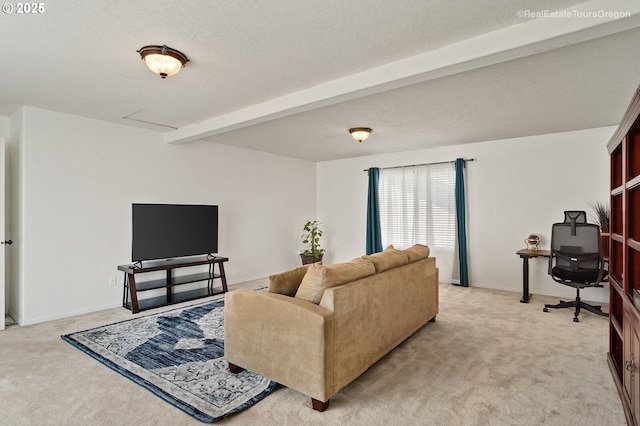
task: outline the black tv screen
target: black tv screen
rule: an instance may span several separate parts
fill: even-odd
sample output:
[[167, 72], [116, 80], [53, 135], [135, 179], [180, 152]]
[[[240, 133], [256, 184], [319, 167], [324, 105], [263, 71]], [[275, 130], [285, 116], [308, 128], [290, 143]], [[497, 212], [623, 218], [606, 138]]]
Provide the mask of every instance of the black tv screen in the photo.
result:
[[218, 205], [186, 205], [164, 204], [132, 204], [132, 258], [133, 262], [147, 260], [171, 258], [205, 254], [218, 253]]

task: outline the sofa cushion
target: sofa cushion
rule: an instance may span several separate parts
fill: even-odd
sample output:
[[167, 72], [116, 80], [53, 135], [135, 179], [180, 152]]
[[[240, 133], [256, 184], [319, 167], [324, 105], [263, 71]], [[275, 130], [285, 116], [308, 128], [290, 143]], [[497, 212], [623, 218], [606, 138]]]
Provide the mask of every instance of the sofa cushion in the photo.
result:
[[376, 274], [399, 266], [405, 265], [409, 263], [408, 255], [405, 251], [396, 249], [389, 245], [384, 251], [364, 257], [374, 263]]
[[268, 277], [268, 292], [281, 294], [294, 297], [310, 265], [307, 264], [288, 271], [272, 275]]
[[408, 256], [409, 262], [410, 263], [414, 262], [421, 259], [428, 258], [430, 254], [430, 249], [428, 246], [420, 244], [415, 244], [415, 245], [405, 250]]
[[330, 265], [322, 265], [315, 263], [310, 265], [295, 295], [296, 298], [300, 298], [316, 304], [319, 304], [325, 289], [341, 285], [350, 282], [375, 274], [376, 271], [373, 263], [367, 259], [358, 258], [349, 262]]

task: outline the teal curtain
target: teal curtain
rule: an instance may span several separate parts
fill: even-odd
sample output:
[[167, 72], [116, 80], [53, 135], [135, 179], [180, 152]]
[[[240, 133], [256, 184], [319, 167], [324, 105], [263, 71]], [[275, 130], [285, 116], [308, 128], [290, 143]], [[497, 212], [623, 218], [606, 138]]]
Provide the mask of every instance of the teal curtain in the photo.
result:
[[456, 222], [458, 255], [459, 273], [459, 286], [469, 287], [467, 252], [466, 229], [466, 219], [464, 173], [465, 161], [461, 157], [455, 160], [455, 172], [456, 176], [455, 183]]
[[378, 168], [370, 168], [368, 171], [368, 190], [367, 213], [366, 246], [366, 254], [368, 255], [382, 251], [382, 243], [379, 206], [379, 194], [378, 189], [380, 172]]

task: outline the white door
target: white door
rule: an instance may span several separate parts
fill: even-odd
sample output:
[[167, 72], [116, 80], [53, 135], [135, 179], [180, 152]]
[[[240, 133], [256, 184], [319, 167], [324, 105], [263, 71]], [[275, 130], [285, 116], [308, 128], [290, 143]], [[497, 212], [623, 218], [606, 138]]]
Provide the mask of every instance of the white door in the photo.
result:
[[[5, 142], [4, 138], [0, 138], [0, 239], [4, 243], [5, 235], [5, 157]], [[0, 246], [0, 312], [2, 312], [2, 321], [0, 321], [0, 330], [5, 330], [5, 316], [6, 312], [5, 297], [5, 250], [6, 244], [2, 243]]]

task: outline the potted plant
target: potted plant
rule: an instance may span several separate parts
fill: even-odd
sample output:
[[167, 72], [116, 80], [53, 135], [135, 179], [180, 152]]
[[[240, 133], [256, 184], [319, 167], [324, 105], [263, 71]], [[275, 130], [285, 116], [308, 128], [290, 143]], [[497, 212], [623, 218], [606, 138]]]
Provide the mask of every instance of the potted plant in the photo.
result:
[[602, 243], [601, 241], [603, 255], [605, 258], [609, 258], [609, 245], [610, 227], [609, 229], [610, 211], [609, 206], [599, 202], [591, 203], [589, 204], [593, 210], [593, 214], [591, 218], [594, 222], [600, 226], [601, 231], [601, 235]]
[[302, 239], [302, 243], [307, 245], [304, 251], [300, 254], [302, 261], [302, 265], [321, 261], [325, 250], [320, 245], [320, 239], [324, 232], [319, 228], [320, 222], [315, 220], [313, 221], [307, 221], [303, 228]]

